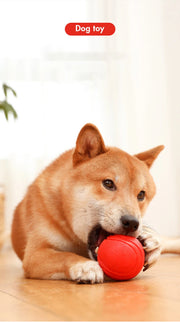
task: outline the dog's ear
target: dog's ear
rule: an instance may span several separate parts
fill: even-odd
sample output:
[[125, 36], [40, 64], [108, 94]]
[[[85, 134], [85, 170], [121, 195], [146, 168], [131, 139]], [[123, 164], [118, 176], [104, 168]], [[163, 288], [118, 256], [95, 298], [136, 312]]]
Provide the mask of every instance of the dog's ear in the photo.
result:
[[164, 149], [164, 145], [159, 145], [161, 146], [158, 146], [149, 150], [135, 155], [135, 157], [142, 161], [144, 161], [148, 167], [149, 168], [151, 167], [154, 161], [162, 150]]
[[103, 139], [98, 129], [94, 125], [89, 123], [84, 126], [81, 130], [78, 136], [76, 143], [76, 147], [73, 156], [73, 165], [76, 165], [91, 158], [93, 158], [100, 154], [107, 152]]

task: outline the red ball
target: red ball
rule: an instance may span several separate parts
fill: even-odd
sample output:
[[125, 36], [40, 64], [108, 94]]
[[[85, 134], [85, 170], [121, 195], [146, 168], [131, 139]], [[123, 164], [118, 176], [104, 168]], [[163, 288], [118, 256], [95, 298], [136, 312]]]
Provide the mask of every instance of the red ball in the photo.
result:
[[107, 237], [100, 245], [98, 251], [98, 261], [105, 274], [113, 279], [120, 280], [128, 280], [136, 276], [142, 269], [144, 265], [145, 255], [143, 248], [139, 240], [134, 237], [121, 235], [114, 235]]

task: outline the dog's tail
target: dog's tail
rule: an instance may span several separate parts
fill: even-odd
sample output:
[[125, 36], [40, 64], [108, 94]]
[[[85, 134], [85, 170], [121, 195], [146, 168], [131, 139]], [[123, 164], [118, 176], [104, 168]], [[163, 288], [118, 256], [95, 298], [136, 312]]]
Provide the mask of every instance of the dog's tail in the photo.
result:
[[162, 249], [161, 253], [169, 253], [180, 254], [180, 237], [162, 237], [161, 240]]

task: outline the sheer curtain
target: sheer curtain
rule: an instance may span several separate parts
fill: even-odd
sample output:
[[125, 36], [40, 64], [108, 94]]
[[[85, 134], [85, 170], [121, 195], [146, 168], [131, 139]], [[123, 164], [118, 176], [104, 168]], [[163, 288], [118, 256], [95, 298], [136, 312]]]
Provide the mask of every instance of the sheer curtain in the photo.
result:
[[[179, 59], [180, 49], [179, 39], [180, 21], [179, 1], [161, 0], [154, 1], [148, 0], [76, 0], [0, 1], [0, 10], [3, 14], [0, 21], [1, 46], [0, 55], [0, 80], [6, 82], [17, 91], [18, 98], [10, 97], [10, 101], [17, 110], [19, 117], [16, 122], [12, 119], [7, 123], [0, 113], [0, 133], [1, 137], [0, 162], [0, 182], [6, 186], [6, 217], [7, 227], [10, 227], [13, 210], [24, 194], [28, 185], [47, 164], [65, 150], [73, 147], [80, 128], [87, 122], [95, 123], [101, 131], [107, 145], [116, 145], [132, 154], [145, 150], [163, 143], [166, 147], [151, 170], [157, 185], [157, 195], [147, 211], [146, 221], [153, 225], [160, 233], [171, 235], [180, 234], [180, 229], [178, 189], [180, 188], [179, 165], [180, 159], [178, 146], [179, 130], [179, 91], [178, 87], [180, 71]], [[111, 37], [71, 37], [65, 34], [64, 29], [67, 22], [103, 21], [115, 23], [116, 33]]]
[[[129, 151], [133, 153], [140, 150], [145, 150], [151, 147], [161, 144], [165, 144], [165, 149], [160, 155], [156, 161], [151, 171], [154, 177], [157, 187], [157, 194], [148, 209], [145, 220], [153, 226], [161, 233], [168, 235], [176, 235], [180, 234], [180, 200], [179, 196], [180, 174], [179, 168], [180, 160], [180, 146], [179, 141], [180, 133], [179, 128], [180, 112], [179, 108], [180, 104], [179, 88], [180, 78], [180, 64], [179, 60], [180, 50], [180, 44], [178, 40], [180, 35], [180, 1], [147, 1], [139, 0], [135, 2], [133, 1], [128, 1], [127, 18], [128, 23], [127, 42], [127, 49], [128, 57], [126, 61], [121, 89], [122, 99], [126, 113], [127, 146]], [[119, 118], [121, 118], [121, 111], [119, 108]], [[118, 3], [119, 7], [118, 12], [122, 4]]]

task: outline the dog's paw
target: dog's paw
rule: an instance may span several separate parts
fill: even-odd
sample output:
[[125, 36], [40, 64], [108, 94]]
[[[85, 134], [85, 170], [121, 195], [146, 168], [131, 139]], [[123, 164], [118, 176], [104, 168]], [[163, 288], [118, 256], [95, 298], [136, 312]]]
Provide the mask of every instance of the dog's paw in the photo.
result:
[[98, 263], [92, 260], [89, 260], [85, 262], [81, 262], [76, 264], [71, 267], [69, 272], [70, 274], [70, 278], [78, 283], [86, 284], [103, 283], [104, 279], [104, 274]]
[[150, 267], [157, 261], [161, 253], [162, 248], [161, 244], [160, 239], [155, 231], [153, 231], [150, 227], [146, 226], [143, 226], [143, 229], [141, 234], [138, 238], [142, 245], [144, 249], [145, 253], [145, 260], [144, 267], [143, 271], [147, 270]]

